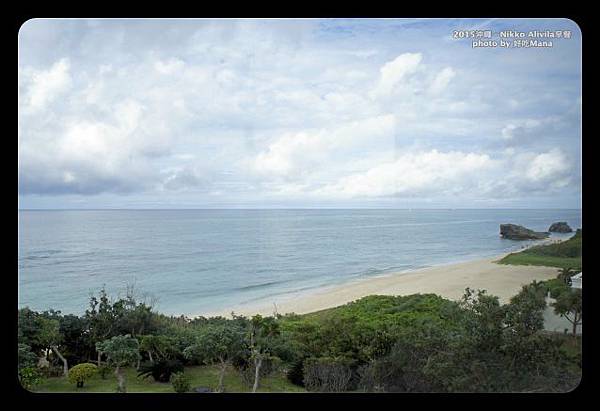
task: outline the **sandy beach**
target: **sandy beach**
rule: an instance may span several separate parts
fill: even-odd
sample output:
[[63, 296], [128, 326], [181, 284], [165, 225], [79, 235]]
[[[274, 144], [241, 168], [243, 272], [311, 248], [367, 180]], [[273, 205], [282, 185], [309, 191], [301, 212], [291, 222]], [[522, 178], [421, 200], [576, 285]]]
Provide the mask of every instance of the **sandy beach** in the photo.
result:
[[449, 299], [457, 300], [462, 297], [465, 288], [484, 289], [490, 294], [497, 295], [502, 302], [506, 302], [520, 290], [522, 286], [536, 280], [546, 280], [556, 277], [558, 268], [553, 267], [506, 265], [494, 263], [506, 254], [494, 257], [431, 267], [408, 272], [394, 273], [383, 276], [357, 280], [340, 285], [323, 288], [310, 294], [301, 294], [284, 297], [276, 297], [268, 304], [237, 306], [226, 312], [204, 313], [200, 315], [207, 316], [220, 315], [229, 317], [232, 310], [237, 314], [248, 315], [258, 314], [271, 316], [275, 311], [280, 314], [292, 313], [303, 314], [341, 305], [368, 295], [408, 295], [418, 293], [434, 293]]

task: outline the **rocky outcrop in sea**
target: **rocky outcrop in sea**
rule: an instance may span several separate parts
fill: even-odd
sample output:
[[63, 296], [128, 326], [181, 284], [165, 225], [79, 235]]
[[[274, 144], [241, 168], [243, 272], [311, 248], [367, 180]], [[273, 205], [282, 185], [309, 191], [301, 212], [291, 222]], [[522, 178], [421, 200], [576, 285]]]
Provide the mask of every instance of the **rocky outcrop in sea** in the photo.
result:
[[547, 232], [536, 232], [525, 227], [519, 225], [511, 224], [500, 224], [500, 233], [501, 237], [514, 240], [521, 240], [544, 239], [551, 235]]
[[573, 231], [571, 227], [565, 222], [555, 222], [549, 227], [548, 231], [551, 232], [565, 233], [569, 233]]

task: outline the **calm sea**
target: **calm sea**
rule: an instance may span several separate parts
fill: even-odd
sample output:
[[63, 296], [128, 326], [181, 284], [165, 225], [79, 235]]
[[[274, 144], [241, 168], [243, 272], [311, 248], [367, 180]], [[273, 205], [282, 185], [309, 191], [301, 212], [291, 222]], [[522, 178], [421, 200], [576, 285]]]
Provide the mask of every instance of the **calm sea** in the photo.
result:
[[53, 308], [63, 312], [80, 314], [85, 311], [91, 292], [97, 292], [102, 286], [115, 295], [124, 293], [127, 285], [132, 283], [138, 294], [157, 301], [157, 310], [169, 314], [194, 314], [225, 310], [245, 304], [270, 303], [272, 297], [290, 295], [359, 278], [496, 255], [521, 248], [525, 243], [499, 238], [499, 223], [514, 223], [545, 232], [554, 221], [567, 221], [574, 229], [581, 226], [581, 210], [538, 210], [143, 210], [19, 211], [18, 267], [19, 285], [19, 305], [38, 310]]

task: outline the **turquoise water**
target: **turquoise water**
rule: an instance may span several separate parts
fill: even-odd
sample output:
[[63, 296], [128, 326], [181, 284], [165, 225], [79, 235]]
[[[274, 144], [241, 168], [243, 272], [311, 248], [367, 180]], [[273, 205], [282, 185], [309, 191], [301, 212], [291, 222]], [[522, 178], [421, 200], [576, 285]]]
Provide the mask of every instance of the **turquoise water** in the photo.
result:
[[574, 229], [581, 226], [581, 210], [382, 210], [119, 210], [19, 211], [18, 269], [19, 281], [19, 307], [28, 306], [36, 310], [54, 308], [66, 313], [84, 313], [91, 292], [97, 292], [104, 284], [109, 292], [122, 294], [127, 284], [133, 284], [140, 295], [157, 301], [157, 310], [169, 314], [193, 314], [225, 310], [244, 304], [269, 303], [274, 296], [283, 296], [360, 278], [495, 255], [519, 249], [526, 243], [499, 238], [499, 223], [515, 223], [544, 232], [554, 221], [567, 221]]

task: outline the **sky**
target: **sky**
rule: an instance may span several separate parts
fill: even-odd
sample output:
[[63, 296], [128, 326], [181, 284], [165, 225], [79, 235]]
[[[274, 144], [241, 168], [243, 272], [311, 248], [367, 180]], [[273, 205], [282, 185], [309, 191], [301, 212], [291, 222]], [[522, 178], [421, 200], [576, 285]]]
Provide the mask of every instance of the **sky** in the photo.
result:
[[[575, 23], [567, 19], [260, 19], [217, 20], [201, 19], [35, 19], [25, 22], [18, 35], [18, 200], [20, 209], [137, 208], [581, 208], [581, 32]], [[453, 39], [453, 31], [476, 29], [498, 31], [571, 30], [571, 38], [554, 39], [552, 48], [473, 48], [471, 39]]]

